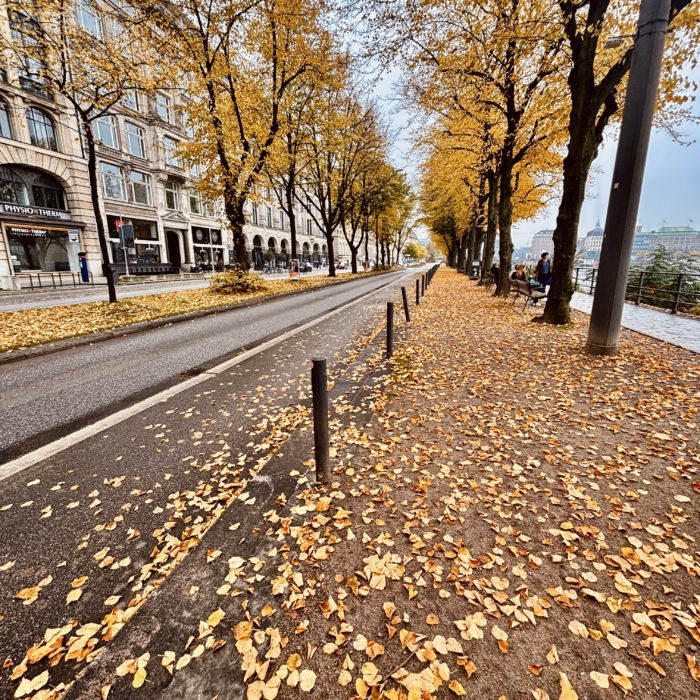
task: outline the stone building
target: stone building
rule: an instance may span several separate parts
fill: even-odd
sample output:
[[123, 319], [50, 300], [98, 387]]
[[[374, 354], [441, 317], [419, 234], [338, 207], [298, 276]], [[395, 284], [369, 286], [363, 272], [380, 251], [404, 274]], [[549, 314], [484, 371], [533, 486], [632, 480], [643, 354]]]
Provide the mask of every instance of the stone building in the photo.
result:
[[[190, 138], [182, 113], [183, 95], [175, 89], [149, 96], [138, 92], [130, 93], [117, 110], [93, 124], [98, 146], [98, 194], [103, 206], [111, 262], [120, 272], [133, 274], [178, 273], [194, 267], [228, 264], [233, 252], [231, 236], [220, 214], [220, 207], [203, 202], [196, 189], [198, 167], [185, 167], [177, 157], [178, 144]], [[102, 275], [101, 258], [93, 212], [85, 153], [75, 114], [60, 96], [52, 94], [17, 68], [0, 66], [0, 278], [34, 272], [78, 272], [78, 252], [85, 252], [88, 268], [95, 277]], [[288, 219], [277, 204], [276, 193], [269, 188], [256, 207], [247, 204], [245, 235], [249, 261], [257, 268], [272, 261], [286, 264], [291, 248]], [[299, 259], [327, 261], [326, 240], [300, 206], [296, 212]], [[76, 17], [83, 27], [99, 38], [110, 26], [77, 2]], [[337, 261], [350, 260], [349, 248], [339, 229], [333, 244]], [[4, 11], [0, 15], [0, 33], [18, 31]], [[369, 256], [374, 260], [374, 245]]]

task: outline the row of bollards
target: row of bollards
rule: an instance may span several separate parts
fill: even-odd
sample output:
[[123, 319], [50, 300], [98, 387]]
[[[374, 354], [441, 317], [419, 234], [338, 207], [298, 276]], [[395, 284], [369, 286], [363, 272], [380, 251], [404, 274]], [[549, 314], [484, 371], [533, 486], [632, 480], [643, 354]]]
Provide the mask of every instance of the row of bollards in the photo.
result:
[[[327, 377], [326, 360], [322, 358], [313, 358], [312, 363], [312, 387], [314, 438], [316, 473], [316, 479], [317, 483], [329, 484], [331, 479]], [[387, 302], [387, 332], [386, 351], [388, 359], [393, 355], [394, 332], [394, 302]], [[425, 295], [426, 290], [439, 266], [435, 265], [426, 273], [416, 280], [416, 306], [420, 305], [420, 297]], [[406, 287], [401, 287], [403, 303], [406, 321], [410, 322], [410, 314]]]

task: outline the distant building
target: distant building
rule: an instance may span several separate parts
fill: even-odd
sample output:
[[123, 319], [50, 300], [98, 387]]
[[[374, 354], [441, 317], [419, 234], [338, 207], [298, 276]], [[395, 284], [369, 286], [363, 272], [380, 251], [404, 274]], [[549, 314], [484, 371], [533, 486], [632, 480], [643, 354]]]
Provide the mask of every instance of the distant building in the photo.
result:
[[539, 258], [542, 253], [547, 252], [552, 256], [554, 247], [553, 240], [553, 230], [542, 230], [534, 234], [531, 245], [531, 253], [535, 258]]
[[685, 252], [700, 251], [700, 233], [689, 226], [669, 226], [648, 232], [649, 239], [647, 251], [652, 252], [656, 248], [662, 246], [669, 252], [674, 252], [678, 251]]
[[635, 254], [639, 252], [644, 252], [649, 250], [650, 238], [651, 238], [650, 233], [636, 233], [633, 240], [633, 244], [632, 253]]

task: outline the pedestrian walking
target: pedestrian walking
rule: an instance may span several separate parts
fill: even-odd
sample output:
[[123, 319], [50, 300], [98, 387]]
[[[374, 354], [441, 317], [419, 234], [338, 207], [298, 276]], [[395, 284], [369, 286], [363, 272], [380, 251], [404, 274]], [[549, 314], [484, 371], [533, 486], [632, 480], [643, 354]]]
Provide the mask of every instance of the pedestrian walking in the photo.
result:
[[551, 285], [551, 263], [549, 259], [549, 252], [543, 252], [537, 264], [535, 272], [537, 280], [545, 292], [547, 286]]

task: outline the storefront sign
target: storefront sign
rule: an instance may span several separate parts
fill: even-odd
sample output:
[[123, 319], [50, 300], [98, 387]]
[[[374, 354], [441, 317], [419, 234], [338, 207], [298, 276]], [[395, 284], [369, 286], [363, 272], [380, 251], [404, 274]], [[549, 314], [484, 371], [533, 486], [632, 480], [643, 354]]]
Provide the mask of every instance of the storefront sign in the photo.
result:
[[57, 218], [62, 218], [62, 212], [50, 209], [36, 208], [37, 207], [15, 205], [11, 204], [3, 204], [4, 211], [8, 213], [28, 215], [41, 216]]
[[49, 235], [50, 229], [45, 229], [30, 227], [6, 226], [6, 230], [9, 236], [30, 237], [45, 237]]

